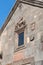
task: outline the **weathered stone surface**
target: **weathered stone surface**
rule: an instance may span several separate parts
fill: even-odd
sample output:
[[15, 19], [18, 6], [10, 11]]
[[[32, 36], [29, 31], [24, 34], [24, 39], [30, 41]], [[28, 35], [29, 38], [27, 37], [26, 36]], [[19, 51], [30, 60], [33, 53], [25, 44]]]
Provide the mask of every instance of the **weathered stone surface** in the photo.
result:
[[[23, 49], [19, 51], [24, 54], [24, 59], [27, 58], [34, 57], [35, 65], [41, 65], [41, 61], [40, 63], [35, 63], [38, 61], [39, 61], [43, 60], [43, 51], [41, 49], [41, 44], [40, 40], [41, 34], [43, 31], [43, 9], [36, 7], [24, 4], [22, 4], [22, 9], [19, 9], [19, 5], [18, 7], [14, 13], [12, 17], [4, 30], [1, 36], [0, 41], [3, 45], [3, 54], [2, 65], [5, 65], [9, 63], [12, 63], [12, 65], [13, 65], [13, 63], [12, 62], [14, 61], [13, 57], [16, 52], [15, 51], [18, 47], [18, 36], [16, 32], [15, 31], [15, 27], [18, 22], [19, 22], [22, 17], [23, 17], [23, 18], [25, 21], [27, 26], [25, 30], [25, 40], [24, 38], [25, 42], [24, 45], [27, 46]], [[27, 43], [27, 37], [29, 37], [34, 34], [35, 39], [33, 40], [35, 41], [29, 41], [29, 43]], [[33, 24], [35, 21], [35, 30], [33, 31], [32, 32], [30, 27], [32, 22]], [[14, 64], [15, 65], [21, 65], [22, 63], [24, 61], [21, 61], [21, 63], [19, 62], [14, 63]], [[17, 52], [18, 52], [18, 51], [17, 50]]]

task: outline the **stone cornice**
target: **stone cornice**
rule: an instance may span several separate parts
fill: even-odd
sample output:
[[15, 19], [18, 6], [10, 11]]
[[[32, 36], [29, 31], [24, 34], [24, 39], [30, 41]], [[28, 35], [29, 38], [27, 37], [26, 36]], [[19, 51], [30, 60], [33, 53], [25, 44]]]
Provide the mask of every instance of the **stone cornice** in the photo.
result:
[[43, 8], [43, 2], [38, 0], [37, 1], [35, 0], [20, 0], [21, 3], [22, 1], [22, 3], [34, 6], [41, 8]]

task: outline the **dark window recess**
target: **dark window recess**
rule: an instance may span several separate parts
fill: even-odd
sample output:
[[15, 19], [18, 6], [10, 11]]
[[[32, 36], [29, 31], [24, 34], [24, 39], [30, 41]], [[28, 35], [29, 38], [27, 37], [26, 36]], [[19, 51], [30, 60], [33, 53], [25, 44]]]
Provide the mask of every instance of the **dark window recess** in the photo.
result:
[[24, 44], [24, 32], [23, 32], [19, 34], [18, 37], [19, 38], [18, 42], [18, 46], [20, 46]]
[[2, 59], [2, 54], [0, 54], [0, 59]]

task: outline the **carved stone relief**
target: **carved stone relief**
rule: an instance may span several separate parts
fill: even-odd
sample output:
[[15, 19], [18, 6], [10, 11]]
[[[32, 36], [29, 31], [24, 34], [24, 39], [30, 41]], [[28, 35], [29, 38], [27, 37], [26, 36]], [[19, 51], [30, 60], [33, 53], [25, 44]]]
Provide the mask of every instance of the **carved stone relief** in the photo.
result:
[[22, 30], [24, 30], [25, 26], [26, 28], [26, 23], [24, 19], [23, 21], [23, 16], [17, 24], [16, 24], [15, 28], [15, 32], [17, 32], [17, 33]]
[[34, 31], [35, 29], [35, 22], [34, 22], [32, 23], [31, 23], [30, 27], [31, 31]]

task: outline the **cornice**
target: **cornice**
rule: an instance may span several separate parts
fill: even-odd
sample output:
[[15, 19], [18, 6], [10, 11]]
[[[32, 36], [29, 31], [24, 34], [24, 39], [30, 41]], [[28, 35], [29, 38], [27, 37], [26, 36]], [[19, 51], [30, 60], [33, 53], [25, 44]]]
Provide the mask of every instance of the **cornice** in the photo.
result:
[[20, 2], [26, 4], [37, 7], [42, 8], [43, 8], [43, 2], [38, 0], [20, 0]]

